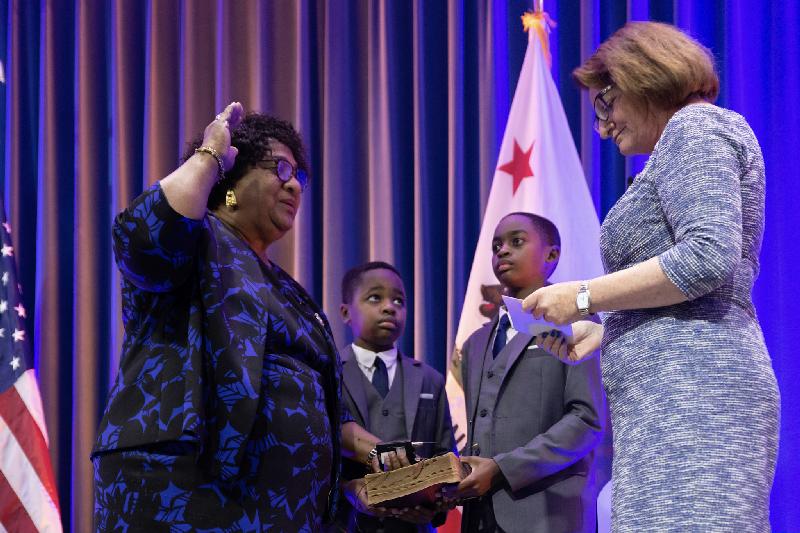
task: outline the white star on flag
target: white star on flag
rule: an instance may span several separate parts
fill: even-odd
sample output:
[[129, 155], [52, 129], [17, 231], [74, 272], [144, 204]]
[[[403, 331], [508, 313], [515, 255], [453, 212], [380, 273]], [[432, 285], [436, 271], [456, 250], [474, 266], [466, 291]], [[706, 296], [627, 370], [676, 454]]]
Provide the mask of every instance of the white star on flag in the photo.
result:
[[10, 234], [11, 232], [11, 228], [9, 223], [5, 222], [1, 224], [2, 225], [6, 231], [6, 232]]
[[[10, 226], [5, 223], [3, 201], [0, 196], [0, 281], [0, 349], [0, 533], [8, 531], [35, 531], [39, 532], [62, 531], [58, 494], [49, 453], [47, 430], [35, 369], [30, 363], [34, 360], [24, 324], [26, 311], [21, 304], [21, 292], [18, 288], [16, 264]], [[12, 316], [12, 305], [21, 318]]]

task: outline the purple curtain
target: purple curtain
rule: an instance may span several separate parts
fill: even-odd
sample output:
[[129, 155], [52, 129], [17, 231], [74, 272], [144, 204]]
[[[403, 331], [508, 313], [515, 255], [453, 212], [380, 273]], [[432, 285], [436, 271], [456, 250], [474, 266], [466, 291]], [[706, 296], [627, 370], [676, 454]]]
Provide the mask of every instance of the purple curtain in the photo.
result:
[[[91, 470], [88, 458], [98, 420], [117, 368], [121, 338], [119, 281], [109, 246], [112, 217], [143, 189], [173, 169], [185, 144], [230, 100], [289, 119], [300, 129], [309, 148], [313, 179], [293, 231], [274, 247], [271, 255], [303, 284], [330, 314], [340, 344], [349, 340], [338, 318], [339, 282], [346, 268], [377, 258], [397, 264], [409, 289], [411, 309], [401, 349], [445, 371], [500, 141], [527, 42], [518, 17], [531, 6], [530, 0], [384, 0], [180, 1], [0, 0], [0, 52], [6, 83], [1, 85], [3, 140], [2, 188], [13, 231], [41, 386], [65, 524], [77, 532], [91, 528]], [[768, 175], [767, 228], [755, 298], [781, 387], [784, 404], [780, 458], [773, 496], [773, 527], [779, 531], [800, 530], [800, 498], [790, 485], [800, 473], [800, 416], [790, 407], [800, 400], [800, 392], [790, 381], [800, 370], [792, 345], [798, 254], [791, 235], [800, 219], [792, 203], [800, 191], [800, 172], [791, 155], [800, 143], [798, 42], [800, 11], [796, 2], [597, 0], [552, 0], [544, 7], [559, 24], [551, 36], [553, 70], [599, 213], [602, 217], [624, 189], [625, 178], [640, 169], [645, 158], [623, 158], [592, 134], [590, 105], [569, 80], [569, 72], [603, 39], [629, 19], [670, 21], [689, 31], [716, 54], [723, 88], [719, 103], [740, 112], [750, 121], [764, 149]]]

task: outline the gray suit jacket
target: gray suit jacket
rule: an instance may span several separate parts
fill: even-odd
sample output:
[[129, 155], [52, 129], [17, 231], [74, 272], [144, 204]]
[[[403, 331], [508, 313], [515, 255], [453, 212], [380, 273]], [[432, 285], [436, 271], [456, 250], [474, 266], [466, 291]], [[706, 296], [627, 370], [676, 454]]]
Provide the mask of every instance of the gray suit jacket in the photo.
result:
[[[576, 366], [565, 365], [534, 344], [530, 335], [519, 332], [508, 343], [498, 357], [509, 355], [508, 363], [492, 408], [492, 443], [481, 443], [483, 450], [473, 440], [474, 423], [484, 368], [484, 358], [497, 322], [496, 318], [471, 335], [462, 348], [462, 373], [468, 422], [466, 455], [493, 457], [506, 479], [490, 492], [497, 525], [507, 532], [554, 533], [595, 532], [597, 490], [594, 485], [593, 450], [602, 438], [604, 427], [605, 400], [602, 388], [599, 361], [597, 357]], [[465, 513], [476, 512], [476, 506], [465, 505]]]
[[[434, 443], [427, 444], [416, 450], [417, 454], [422, 457], [428, 457], [456, 450], [450, 415], [449, 406], [444, 386], [444, 378], [439, 372], [419, 361], [400, 354], [398, 361], [402, 368], [403, 390], [406, 431], [409, 440]], [[351, 344], [340, 351], [342, 361], [343, 403], [359, 425], [369, 429], [369, 413], [366, 394], [363, 387], [363, 374], [358, 365]], [[363, 465], [353, 465], [351, 461], [345, 460], [343, 477], [352, 479], [355, 475], [362, 478], [364, 470]], [[429, 526], [420, 526], [417, 531], [429, 531]], [[393, 529], [387, 526], [387, 531]]]

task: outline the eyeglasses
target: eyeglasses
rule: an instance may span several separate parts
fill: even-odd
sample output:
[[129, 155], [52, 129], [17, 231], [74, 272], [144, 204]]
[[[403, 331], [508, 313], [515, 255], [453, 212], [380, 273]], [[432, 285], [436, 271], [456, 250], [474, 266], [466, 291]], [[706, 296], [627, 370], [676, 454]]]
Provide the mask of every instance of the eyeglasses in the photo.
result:
[[607, 122], [613, 110], [613, 102], [606, 102], [605, 96], [615, 85], [610, 84], [604, 88], [594, 97], [593, 105], [595, 117], [594, 122], [594, 127], [596, 131], [600, 132], [600, 122]]
[[274, 172], [281, 182], [288, 183], [294, 176], [300, 185], [301, 191], [305, 191], [308, 185], [309, 178], [305, 170], [295, 167], [286, 159], [279, 157], [269, 157], [259, 161], [256, 164], [261, 167]]

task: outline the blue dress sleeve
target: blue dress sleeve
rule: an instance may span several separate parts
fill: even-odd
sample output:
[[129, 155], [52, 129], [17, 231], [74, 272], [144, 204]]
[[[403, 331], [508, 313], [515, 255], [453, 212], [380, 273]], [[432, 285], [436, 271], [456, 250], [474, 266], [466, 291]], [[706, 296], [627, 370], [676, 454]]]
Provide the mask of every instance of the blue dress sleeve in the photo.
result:
[[168, 203], [158, 182], [134, 200], [131, 205], [116, 217], [113, 227], [113, 244], [116, 263], [124, 277], [140, 289], [155, 292], [168, 292], [181, 285], [191, 273], [203, 222], [202, 220], [192, 220], [177, 213]]
[[732, 275], [742, 256], [742, 208], [740, 180], [742, 173], [741, 145], [716, 117], [701, 110], [693, 111], [684, 110], [680, 116], [676, 116], [668, 123], [658, 147], [655, 176], [655, 187], [668, 225], [676, 244], [658, 257], [660, 265], [665, 274], [689, 300], [705, 295], [725, 283]]
[[348, 422], [354, 422], [355, 420], [348, 408], [345, 402], [341, 402], [341, 423], [344, 424]]

